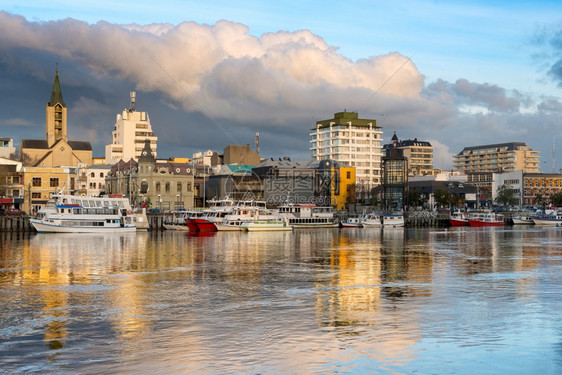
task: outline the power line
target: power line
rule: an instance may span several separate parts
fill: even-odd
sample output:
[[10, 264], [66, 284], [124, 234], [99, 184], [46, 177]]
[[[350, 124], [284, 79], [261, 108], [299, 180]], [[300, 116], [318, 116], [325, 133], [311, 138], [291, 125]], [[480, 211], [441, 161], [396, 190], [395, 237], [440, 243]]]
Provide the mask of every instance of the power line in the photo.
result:
[[377, 90], [355, 111], [357, 113], [379, 92], [396, 74], [412, 59], [413, 55], [409, 57], [408, 57], [393, 74], [389, 76]]

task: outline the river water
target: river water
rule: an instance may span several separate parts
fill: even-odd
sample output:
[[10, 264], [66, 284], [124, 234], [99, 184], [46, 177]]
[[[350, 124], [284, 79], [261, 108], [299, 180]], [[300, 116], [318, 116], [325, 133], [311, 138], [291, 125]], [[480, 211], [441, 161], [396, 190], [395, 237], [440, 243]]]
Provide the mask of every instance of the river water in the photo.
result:
[[501, 228], [345, 229], [297, 230], [293, 232], [253, 233], [221, 232], [202, 237], [172, 231], [140, 233], [124, 235], [1, 234], [0, 251], [0, 373], [63, 373], [222, 374], [337, 374], [342, 373], [413, 374], [562, 374], [562, 229], [521, 226]]

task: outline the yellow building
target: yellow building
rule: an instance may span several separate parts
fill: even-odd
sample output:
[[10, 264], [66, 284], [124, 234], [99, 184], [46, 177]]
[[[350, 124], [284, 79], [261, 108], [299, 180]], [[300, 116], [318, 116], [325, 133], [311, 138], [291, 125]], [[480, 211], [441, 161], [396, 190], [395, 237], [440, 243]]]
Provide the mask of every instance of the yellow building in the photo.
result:
[[346, 208], [346, 204], [351, 202], [355, 198], [354, 195], [355, 194], [354, 187], [356, 183], [356, 167], [341, 166], [335, 165], [333, 173], [336, 174], [336, 168], [339, 175], [339, 180], [334, 178], [332, 189], [332, 201], [336, 209], [340, 210]]
[[36, 140], [22, 139], [20, 143], [20, 158], [24, 166], [37, 167], [41, 167], [74, 166], [78, 163], [84, 163], [87, 165], [92, 165], [92, 148], [90, 142], [73, 141], [69, 141], [67, 137], [67, 107], [63, 100], [62, 93], [60, 86], [57, 68], [50, 99], [46, 107], [46, 138], [43, 140]]
[[29, 214], [33, 214], [45, 206], [51, 195], [51, 194], [63, 191], [71, 191], [75, 189], [75, 169], [67, 167], [54, 167], [50, 168], [42, 167], [23, 167], [24, 189], [25, 187], [24, 201], [22, 209]]

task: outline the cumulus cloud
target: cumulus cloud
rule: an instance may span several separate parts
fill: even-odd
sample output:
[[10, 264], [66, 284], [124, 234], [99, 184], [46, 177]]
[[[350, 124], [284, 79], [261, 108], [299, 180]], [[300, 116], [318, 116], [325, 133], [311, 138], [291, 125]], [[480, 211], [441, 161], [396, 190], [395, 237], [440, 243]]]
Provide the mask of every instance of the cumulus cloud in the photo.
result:
[[[154, 130], [159, 139], [159, 150], [164, 149], [173, 155], [190, 147], [193, 152], [209, 148], [220, 151], [228, 142], [251, 143], [256, 130], [260, 131], [264, 154], [280, 154], [284, 156], [309, 157], [308, 144], [309, 131], [315, 121], [331, 118], [334, 112], [359, 110], [361, 118], [375, 118], [389, 140], [393, 130], [399, 130], [405, 138], [431, 139], [441, 154], [436, 160], [448, 158], [465, 146], [499, 142], [526, 141], [532, 146], [544, 143], [528, 124], [547, 132], [555, 131], [562, 107], [558, 99], [544, 98], [538, 100], [526, 93], [507, 90], [492, 83], [472, 82], [460, 77], [454, 82], [439, 80], [428, 83], [413, 61], [398, 51], [352, 61], [341, 54], [321, 37], [307, 30], [270, 32], [259, 36], [250, 35], [247, 25], [222, 20], [213, 25], [184, 22], [180, 24], [120, 25], [103, 22], [89, 24], [71, 19], [37, 23], [0, 11], [0, 77], [11, 90], [34, 87], [39, 83], [52, 84], [52, 60], [73, 68], [60, 72], [64, 95], [69, 107], [70, 134], [87, 137], [100, 150], [108, 143], [115, 117], [128, 103], [127, 91], [137, 90], [137, 109], [149, 108]], [[34, 120], [26, 120], [23, 109], [10, 115], [12, 120], [0, 118], [0, 124], [14, 123], [15, 117], [38, 125], [37, 118], [44, 118], [44, 93], [33, 94], [40, 100]], [[19, 108], [13, 96], [0, 105]], [[34, 105], [21, 92], [19, 96], [27, 107]], [[36, 134], [45, 133], [42, 126]]]

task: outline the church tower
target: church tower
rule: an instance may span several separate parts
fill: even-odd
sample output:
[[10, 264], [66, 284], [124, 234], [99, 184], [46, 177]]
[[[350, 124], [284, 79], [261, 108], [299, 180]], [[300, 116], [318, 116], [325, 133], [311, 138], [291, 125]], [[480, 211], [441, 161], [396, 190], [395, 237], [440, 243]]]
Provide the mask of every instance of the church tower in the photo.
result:
[[58, 75], [58, 66], [56, 69], [56, 73], [50, 100], [47, 104], [46, 109], [46, 138], [49, 148], [53, 146], [58, 141], [61, 139], [68, 142], [67, 135], [67, 110], [66, 103], [64, 103]]

